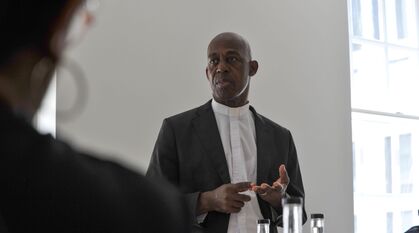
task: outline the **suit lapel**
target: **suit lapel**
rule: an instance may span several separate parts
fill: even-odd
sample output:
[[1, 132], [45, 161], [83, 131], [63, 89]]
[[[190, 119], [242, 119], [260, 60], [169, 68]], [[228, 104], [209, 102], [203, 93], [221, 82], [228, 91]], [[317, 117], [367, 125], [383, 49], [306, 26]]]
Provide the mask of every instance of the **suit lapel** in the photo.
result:
[[267, 182], [267, 180], [272, 162], [271, 164], [271, 159], [275, 152], [274, 152], [272, 132], [271, 133], [272, 129], [268, 127], [264, 119], [258, 114], [256, 112], [254, 108], [250, 107], [255, 119], [256, 138], [257, 154], [257, 184], [261, 184], [263, 182]]
[[212, 162], [214, 167], [217, 171], [223, 183], [229, 183], [231, 182], [230, 178], [224, 150], [223, 149], [222, 142], [219, 133], [218, 128], [214, 114], [211, 105], [211, 100], [197, 110], [197, 117], [193, 121], [193, 126], [205, 150], [210, 157], [210, 161]]
[[[272, 166], [271, 158], [275, 155], [274, 143], [272, 133], [272, 129], [268, 126], [263, 118], [258, 114], [256, 112], [254, 108], [250, 107], [255, 119], [256, 138], [257, 154], [257, 184], [259, 185], [262, 183], [267, 183], [271, 185], [268, 178], [271, 166]], [[268, 218], [274, 221], [271, 214], [271, 207], [264, 201], [258, 196], [259, 207], [264, 218]]]

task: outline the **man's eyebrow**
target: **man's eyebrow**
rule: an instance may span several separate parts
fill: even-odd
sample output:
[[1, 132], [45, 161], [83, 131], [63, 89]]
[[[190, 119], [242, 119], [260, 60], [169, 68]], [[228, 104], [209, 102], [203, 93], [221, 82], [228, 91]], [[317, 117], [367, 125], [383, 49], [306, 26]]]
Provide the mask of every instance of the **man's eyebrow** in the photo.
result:
[[226, 52], [226, 54], [231, 55], [241, 55], [238, 51], [234, 50], [230, 50]]
[[214, 57], [218, 55], [216, 52], [215, 52], [208, 54], [208, 57]]

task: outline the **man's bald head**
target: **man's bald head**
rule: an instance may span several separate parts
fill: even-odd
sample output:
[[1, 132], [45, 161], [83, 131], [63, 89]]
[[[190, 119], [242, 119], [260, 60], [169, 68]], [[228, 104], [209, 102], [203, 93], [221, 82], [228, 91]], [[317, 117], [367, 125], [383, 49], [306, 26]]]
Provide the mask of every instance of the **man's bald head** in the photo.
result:
[[248, 41], [238, 34], [233, 32], [224, 32], [215, 36], [209, 43], [207, 52], [209, 53], [213, 46], [220, 43], [226, 43], [230, 45], [230, 46], [243, 51], [247, 59], [250, 60], [252, 59], [251, 53], [251, 49], [249, 44]]
[[206, 70], [207, 78], [211, 85], [214, 100], [229, 107], [237, 107], [245, 105], [248, 101], [248, 96], [250, 81], [250, 77], [257, 73], [258, 67], [257, 61], [251, 59], [251, 53], [249, 43], [241, 36], [235, 33], [229, 32], [224, 32], [214, 37], [209, 44], [207, 52], [208, 64]]

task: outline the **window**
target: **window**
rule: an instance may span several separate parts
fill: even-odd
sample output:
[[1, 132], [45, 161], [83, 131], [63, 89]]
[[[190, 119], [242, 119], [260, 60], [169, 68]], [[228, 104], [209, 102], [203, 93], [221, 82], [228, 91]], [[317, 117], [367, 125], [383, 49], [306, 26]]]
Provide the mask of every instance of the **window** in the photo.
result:
[[353, 142], [354, 182], [354, 215], [356, 216], [355, 233], [380, 232], [404, 232], [413, 225], [419, 225], [419, 217], [417, 213], [419, 205], [419, 158], [419, 0], [349, 0], [351, 66], [352, 138]]
[[402, 211], [401, 214], [402, 223], [401, 227], [400, 232], [404, 232], [408, 230], [412, 225], [412, 221], [413, 211]]
[[406, 37], [407, 36], [406, 33], [407, 33], [406, 28], [406, 23], [405, 0], [396, 0], [396, 13], [397, 31], [398, 39], [402, 39]]
[[386, 217], [387, 227], [387, 231], [385, 232], [389, 233], [393, 233], [393, 214], [394, 213], [390, 212], [388, 213], [387, 214], [387, 219]]
[[411, 193], [413, 188], [413, 179], [411, 176], [412, 161], [411, 150], [411, 135], [410, 133], [408, 134], [400, 135], [399, 140], [399, 159], [400, 169], [399, 167], [400, 173], [400, 185], [401, 183], [400, 189], [401, 193]]
[[391, 137], [385, 137], [385, 159], [386, 185], [386, 193], [392, 193], [392, 164], [391, 157], [392, 159], [391, 152]]

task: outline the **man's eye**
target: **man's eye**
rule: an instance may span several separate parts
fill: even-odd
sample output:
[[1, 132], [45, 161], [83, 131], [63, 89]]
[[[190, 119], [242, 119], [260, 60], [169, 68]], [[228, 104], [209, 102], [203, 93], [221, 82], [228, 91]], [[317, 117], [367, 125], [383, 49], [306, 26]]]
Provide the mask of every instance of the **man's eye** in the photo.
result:
[[235, 57], [229, 57], [227, 60], [230, 62], [235, 62], [239, 60]]
[[214, 65], [212, 64], [217, 64], [218, 63], [218, 59], [210, 59], [209, 62], [209, 64]]

